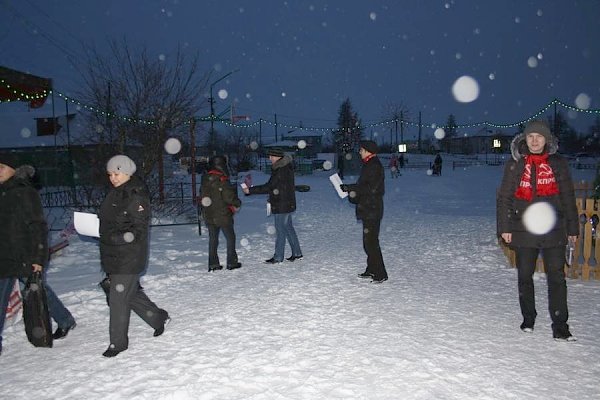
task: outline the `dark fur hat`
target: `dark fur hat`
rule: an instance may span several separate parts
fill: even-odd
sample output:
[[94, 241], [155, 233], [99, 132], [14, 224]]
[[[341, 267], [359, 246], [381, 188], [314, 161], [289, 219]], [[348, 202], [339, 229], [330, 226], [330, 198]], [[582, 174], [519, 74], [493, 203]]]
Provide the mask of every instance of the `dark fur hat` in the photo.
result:
[[378, 147], [376, 143], [374, 141], [370, 140], [359, 141], [359, 147], [364, 149], [368, 151], [370, 153], [374, 154], [378, 153]]
[[267, 150], [267, 155], [269, 156], [282, 157], [286, 154], [281, 149], [277, 148], [271, 148]]

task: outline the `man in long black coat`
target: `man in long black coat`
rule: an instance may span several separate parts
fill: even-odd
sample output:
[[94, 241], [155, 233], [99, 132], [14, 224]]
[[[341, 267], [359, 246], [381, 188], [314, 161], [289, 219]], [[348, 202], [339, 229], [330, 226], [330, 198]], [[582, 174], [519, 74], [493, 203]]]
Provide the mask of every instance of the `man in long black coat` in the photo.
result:
[[[24, 280], [34, 272], [42, 272], [48, 263], [47, 225], [45, 220], [41, 200], [39, 194], [32, 184], [31, 178], [35, 173], [35, 169], [29, 165], [21, 165], [17, 157], [9, 153], [0, 155], [0, 354], [2, 350], [2, 334], [4, 323], [6, 307], [16, 279]], [[62, 339], [75, 325], [75, 319], [48, 285], [44, 283], [46, 291], [50, 316], [59, 324], [57, 330], [53, 335], [53, 339]]]
[[380, 226], [383, 215], [383, 196], [385, 192], [384, 179], [384, 169], [377, 155], [378, 148], [375, 142], [369, 141], [361, 141], [359, 151], [363, 164], [359, 178], [356, 184], [345, 184], [340, 186], [342, 190], [349, 193], [349, 201], [356, 205], [356, 217], [363, 222], [363, 246], [367, 256], [367, 267], [364, 273], [359, 274], [359, 278], [372, 278], [372, 283], [382, 283], [388, 279], [380, 248], [379, 239]]

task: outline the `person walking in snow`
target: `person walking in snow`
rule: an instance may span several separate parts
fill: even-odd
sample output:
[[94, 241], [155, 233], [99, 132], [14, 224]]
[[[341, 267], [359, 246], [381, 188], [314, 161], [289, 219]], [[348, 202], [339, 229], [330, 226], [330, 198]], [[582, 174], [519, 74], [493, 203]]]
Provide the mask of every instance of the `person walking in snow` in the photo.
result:
[[227, 173], [227, 162], [225, 156], [217, 155], [210, 159], [208, 172], [202, 176], [201, 185], [201, 201], [203, 218], [209, 231], [209, 271], [221, 270], [223, 268], [220, 264], [218, 254], [219, 235], [222, 230], [227, 242], [227, 270], [241, 268], [236, 250], [236, 239], [233, 216], [241, 206], [241, 201], [238, 196], [236, 187], [231, 185]]
[[[511, 143], [512, 159], [507, 161], [498, 195], [497, 215], [498, 221], [498, 233], [507, 244], [515, 250], [518, 279], [519, 302], [523, 321], [520, 327], [523, 332], [533, 332], [537, 314], [535, 305], [534, 284], [533, 278], [538, 254], [542, 254], [547, 279], [549, 311], [552, 322], [553, 337], [558, 340], [575, 341], [568, 326], [567, 289], [564, 270], [565, 258], [565, 247], [568, 240], [575, 242], [579, 232], [578, 218], [573, 185], [567, 160], [557, 154], [558, 142], [544, 121], [535, 120], [528, 123], [523, 132], [515, 137]], [[540, 233], [538, 229], [532, 229], [524, 218], [525, 213], [529, 207], [542, 202], [549, 204], [555, 212], [556, 221], [553, 227], [546, 233]], [[548, 215], [535, 215], [535, 219], [548, 218]]]
[[69, 331], [75, 327], [76, 323], [72, 315], [45, 280], [45, 272], [49, 261], [47, 238], [47, 227], [40, 197], [31, 180], [35, 173], [35, 169], [29, 165], [22, 165], [15, 155], [8, 153], [0, 155], [0, 228], [0, 286], [0, 355], [2, 351], [2, 335], [8, 301], [16, 279], [23, 282], [34, 272], [40, 272], [44, 274], [43, 282], [46, 292], [50, 317], [55, 320], [58, 326], [53, 335], [53, 339], [60, 339], [65, 337]]
[[156, 306], [147, 296], [139, 283], [139, 276], [146, 269], [149, 246], [150, 195], [146, 186], [141, 179], [133, 175], [136, 170], [135, 162], [125, 155], [116, 155], [108, 161], [106, 168], [110, 182], [113, 186], [100, 206], [99, 216], [100, 226], [100, 252], [102, 269], [109, 277], [109, 294], [108, 298], [110, 313], [109, 331], [110, 344], [103, 356], [112, 358], [128, 348], [128, 332], [131, 310], [153, 328], [155, 337], [162, 334], [170, 318], [166, 311]]
[[275, 251], [274, 256], [264, 262], [272, 264], [283, 262], [284, 257], [286, 239], [290, 245], [292, 253], [287, 261], [295, 261], [303, 257], [298, 238], [292, 222], [292, 213], [296, 210], [295, 183], [293, 161], [292, 157], [286, 154], [280, 149], [273, 148], [268, 150], [267, 153], [272, 164], [271, 170], [272, 170], [271, 176], [268, 182], [262, 185], [254, 186], [243, 188], [245, 195], [262, 194], [268, 194], [271, 211], [274, 215], [276, 236]]
[[441, 176], [442, 170], [442, 158], [439, 152], [434, 159], [432, 167], [432, 174], [435, 175]]
[[398, 157], [394, 154], [390, 157], [389, 165], [391, 177], [392, 178], [397, 178], [399, 175], [399, 162]]
[[360, 278], [372, 279], [372, 283], [383, 283], [388, 277], [384, 263], [379, 242], [379, 236], [381, 220], [383, 216], [383, 196], [385, 192], [385, 176], [383, 167], [377, 155], [379, 149], [374, 141], [366, 140], [359, 143], [359, 151], [363, 164], [358, 181], [354, 184], [341, 184], [341, 190], [349, 193], [349, 201], [356, 205], [356, 217], [363, 222], [363, 247], [367, 255], [367, 267], [365, 272], [358, 274]]

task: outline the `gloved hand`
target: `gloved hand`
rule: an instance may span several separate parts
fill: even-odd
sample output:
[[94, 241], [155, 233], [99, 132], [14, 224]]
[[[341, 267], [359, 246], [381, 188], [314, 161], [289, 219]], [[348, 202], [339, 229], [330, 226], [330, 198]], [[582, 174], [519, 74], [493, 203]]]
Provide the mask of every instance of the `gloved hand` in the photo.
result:
[[341, 183], [340, 188], [343, 192], [348, 192], [349, 190], [349, 188], [347, 184], [342, 184]]

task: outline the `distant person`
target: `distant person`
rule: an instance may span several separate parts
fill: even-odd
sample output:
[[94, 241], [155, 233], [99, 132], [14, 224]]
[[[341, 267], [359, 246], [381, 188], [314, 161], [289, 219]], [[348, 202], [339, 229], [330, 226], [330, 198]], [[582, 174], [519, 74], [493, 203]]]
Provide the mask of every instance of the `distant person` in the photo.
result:
[[384, 169], [377, 155], [378, 149], [377, 145], [373, 140], [360, 141], [359, 153], [363, 163], [358, 181], [354, 184], [341, 184], [341, 190], [349, 193], [349, 201], [356, 205], [356, 218], [362, 221], [363, 227], [363, 247], [367, 256], [367, 266], [365, 272], [358, 274], [360, 278], [372, 279], [371, 283], [382, 283], [388, 279], [379, 242], [379, 236], [381, 220], [383, 216], [383, 196], [385, 192], [384, 178]]
[[246, 195], [261, 194], [268, 194], [268, 199], [275, 222], [276, 239], [274, 256], [264, 262], [274, 264], [282, 262], [284, 258], [286, 239], [290, 245], [292, 253], [287, 260], [292, 262], [303, 257], [298, 238], [292, 222], [292, 213], [296, 211], [295, 181], [293, 164], [293, 160], [291, 156], [285, 154], [282, 150], [273, 148], [268, 150], [267, 153], [272, 164], [271, 171], [271, 176], [268, 182], [262, 185], [254, 186], [242, 189]]
[[109, 296], [110, 320], [109, 324], [110, 344], [102, 356], [113, 357], [128, 349], [128, 333], [131, 309], [154, 329], [153, 337], [162, 335], [170, 317], [166, 311], [156, 306], [147, 296], [139, 283], [140, 275], [147, 267], [149, 245], [150, 197], [147, 187], [139, 177], [133, 175], [136, 171], [136, 165], [127, 155], [116, 155], [108, 161], [106, 168], [110, 182], [113, 186], [100, 206], [99, 216], [100, 224], [100, 252], [102, 268], [109, 278]]
[[[47, 226], [39, 194], [32, 184], [31, 179], [36, 172], [31, 165], [21, 165], [17, 157], [11, 154], [2, 154], [0, 158], [0, 355], [2, 351], [2, 335], [9, 298], [17, 278], [23, 282], [34, 272], [41, 272], [45, 274], [49, 260], [47, 239]], [[53, 335], [53, 339], [60, 339], [65, 337], [71, 329], [75, 328], [76, 323], [72, 315], [47, 283], [44, 276], [43, 282], [45, 286], [50, 317], [55, 320], [58, 326]]]
[[[523, 321], [519, 328], [525, 332], [533, 332], [536, 316], [533, 274], [540, 251], [544, 261], [548, 289], [548, 299], [553, 335], [556, 340], [575, 341], [568, 327], [567, 288], [564, 271], [565, 259], [565, 248], [567, 240], [576, 241], [579, 231], [577, 210], [574, 194], [574, 189], [567, 160], [557, 154], [558, 142], [546, 122], [534, 120], [528, 123], [523, 132], [515, 137], [511, 144], [512, 159], [507, 161], [498, 195], [498, 231], [503, 240], [515, 251], [518, 274], [518, 284], [519, 300]], [[556, 222], [548, 233], [533, 233], [526, 225], [523, 217], [528, 207], [541, 202], [549, 203], [555, 212]], [[547, 218], [547, 215], [537, 215], [536, 219]]]
[[432, 174], [435, 175], [441, 176], [442, 172], [442, 158], [439, 152], [434, 159], [432, 167]]
[[236, 239], [233, 216], [241, 208], [241, 201], [237, 194], [237, 188], [231, 184], [227, 175], [227, 162], [224, 156], [218, 155], [210, 158], [208, 172], [202, 176], [201, 185], [201, 200], [203, 217], [209, 232], [209, 250], [208, 271], [220, 270], [224, 267], [220, 265], [218, 254], [219, 235], [222, 230], [227, 242], [227, 270], [241, 268], [236, 250]]
[[400, 169], [403, 169], [405, 165], [405, 158], [403, 153], [401, 153], [398, 159], [398, 164]]
[[390, 169], [391, 178], [397, 178], [399, 175], [399, 161], [397, 155], [393, 154], [391, 157], [388, 165]]

